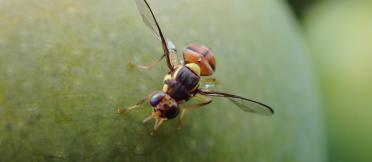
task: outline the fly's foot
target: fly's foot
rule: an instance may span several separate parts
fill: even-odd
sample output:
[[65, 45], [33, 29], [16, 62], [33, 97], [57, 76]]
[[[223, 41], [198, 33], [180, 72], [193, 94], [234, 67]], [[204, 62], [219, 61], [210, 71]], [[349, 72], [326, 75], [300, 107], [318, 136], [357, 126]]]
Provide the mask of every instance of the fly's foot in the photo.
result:
[[135, 68], [135, 64], [131, 61], [130, 60], [127, 64], [128, 67], [132, 69]]
[[117, 108], [117, 113], [119, 114], [123, 114], [129, 111], [128, 110], [128, 109], [123, 108], [119, 108], [118, 110]]
[[177, 128], [178, 131], [182, 129], [182, 125], [180, 123], [179, 125], [178, 123]]

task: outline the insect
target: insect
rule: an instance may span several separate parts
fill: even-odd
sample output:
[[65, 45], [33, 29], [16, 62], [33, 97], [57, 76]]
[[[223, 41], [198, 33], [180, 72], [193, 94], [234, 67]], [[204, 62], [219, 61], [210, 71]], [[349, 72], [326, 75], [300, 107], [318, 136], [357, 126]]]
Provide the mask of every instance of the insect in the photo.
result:
[[[163, 59], [165, 58], [169, 72], [165, 75], [163, 89], [160, 91], [156, 91], [151, 93], [131, 107], [123, 109], [118, 109], [118, 113], [125, 113], [141, 107], [144, 103], [148, 102], [152, 108], [152, 114], [143, 120], [143, 124], [155, 118], [155, 125], [150, 135], [154, 135], [163, 122], [170, 119], [173, 119], [179, 116], [178, 124], [178, 128], [180, 128], [186, 111], [202, 107], [212, 102], [211, 97], [223, 97], [228, 99], [238, 107], [247, 112], [251, 112], [263, 115], [273, 115], [274, 111], [271, 107], [260, 102], [239, 96], [222, 92], [211, 90], [200, 84], [207, 83], [203, 85], [215, 84], [216, 80], [211, 77], [216, 69], [216, 61], [214, 55], [209, 48], [202, 45], [192, 44], [186, 47], [183, 51], [183, 63], [177, 63], [176, 48], [172, 42], [164, 36], [151, 8], [146, 0], [134, 0], [145, 24], [152, 30], [155, 35], [161, 42], [163, 54], [159, 59], [148, 65], [131, 64], [139, 68], [146, 69], [151, 69]], [[194, 98], [200, 101], [199, 103], [191, 104], [184, 104], [192, 98]]]

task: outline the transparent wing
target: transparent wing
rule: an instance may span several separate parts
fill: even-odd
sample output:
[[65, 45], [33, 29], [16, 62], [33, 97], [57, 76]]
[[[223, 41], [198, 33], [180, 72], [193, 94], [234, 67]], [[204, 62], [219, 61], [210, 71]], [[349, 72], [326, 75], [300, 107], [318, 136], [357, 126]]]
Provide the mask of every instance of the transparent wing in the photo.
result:
[[168, 40], [165, 39], [163, 34], [151, 8], [146, 0], [135, 0], [138, 9], [140, 13], [144, 23], [150, 28], [158, 39], [161, 40], [163, 50], [164, 54], [166, 57], [167, 64], [170, 71], [174, 71], [174, 68], [177, 63], [176, 47], [175, 46], [172, 41]]
[[160, 28], [158, 28], [157, 21], [153, 15], [153, 13], [151, 9], [146, 0], [135, 0], [137, 7], [145, 24], [150, 28], [158, 39], [161, 40], [160, 36], [161, 30], [160, 32]]
[[270, 116], [274, 114], [274, 110], [269, 106], [260, 102], [253, 100], [249, 99], [239, 96], [226, 93], [214, 91], [209, 91], [201, 90], [199, 89], [198, 93], [204, 95], [215, 97], [224, 97], [228, 99], [233, 103], [246, 112], [251, 112], [259, 114], [264, 115]]
[[216, 87], [219, 83], [219, 81], [213, 77], [202, 77], [200, 81], [200, 86], [198, 87], [202, 90], [208, 91], [212, 90], [216, 90]]
[[167, 42], [169, 54], [169, 59], [172, 67], [174, 67], [179, 64], [178, 59], [178, 57], [176, 47], [173, 42], [168, 39], [167, 38]]

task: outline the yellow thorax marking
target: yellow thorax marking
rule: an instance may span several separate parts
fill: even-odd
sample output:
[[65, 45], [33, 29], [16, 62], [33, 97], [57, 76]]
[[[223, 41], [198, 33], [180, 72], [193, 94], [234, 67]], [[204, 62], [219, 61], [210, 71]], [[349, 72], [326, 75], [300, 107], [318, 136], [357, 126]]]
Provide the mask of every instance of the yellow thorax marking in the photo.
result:
[[[186, 64], [186, 68], [187, 67], [191, 70], [199, 77], [200, 77], [200, 72], [201, 74], [200, 70], [201, 71], [199, 66], [197, 64], [193, 63], [188, 63], [190, 64]], [[192, 89], [192, 93], [193, 92], [198, 88], [200, 83], [198, 81], [198, 84]]]
[[[165, 92], [165, 94], [168, 90], [168, 85], [164, 83], [163, 87], [163, 92]], [[170, 74], [167, 74], [164, 78], [164, 82], [167, 80], [171, 79], [172, 78]]]
[[200, 72], [201, 74], [200, 69], [200, 68], [197, 64], [193, 63], [189, 63], [185, 65], [187, 67], [191, 70], [197, 75], [200, 77]]

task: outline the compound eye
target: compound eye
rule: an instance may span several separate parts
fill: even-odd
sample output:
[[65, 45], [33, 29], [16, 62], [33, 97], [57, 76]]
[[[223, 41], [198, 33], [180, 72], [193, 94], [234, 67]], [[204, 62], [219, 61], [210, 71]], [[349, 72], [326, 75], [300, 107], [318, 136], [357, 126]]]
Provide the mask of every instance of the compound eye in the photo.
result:
[[151, 97], [150, 101], [150, 105], [153, 107], [155, 107], [161, 102], [165, 95], [166, 94], [162, 92], [158, 92], [156, 93]]

